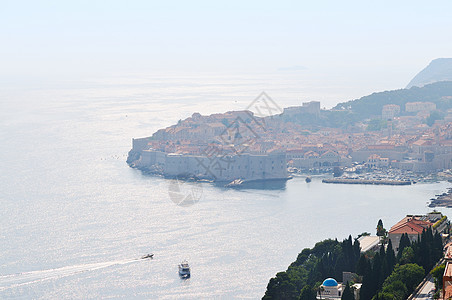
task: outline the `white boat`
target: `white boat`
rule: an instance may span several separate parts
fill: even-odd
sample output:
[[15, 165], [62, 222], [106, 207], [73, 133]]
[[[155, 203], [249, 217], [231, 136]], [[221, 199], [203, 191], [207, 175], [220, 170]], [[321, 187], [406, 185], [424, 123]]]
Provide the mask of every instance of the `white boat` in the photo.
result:
[[179, 275], [182, 277], [190, 277], [190, 269], [189, 265], [187, 261], [183, 261], [183, 262], [179, 264]]
[[241, 179], [236, 179], [234, 180], [229, 183], [224, 186], [226, 187], [236, 187], [240, 186], [245, 182]]

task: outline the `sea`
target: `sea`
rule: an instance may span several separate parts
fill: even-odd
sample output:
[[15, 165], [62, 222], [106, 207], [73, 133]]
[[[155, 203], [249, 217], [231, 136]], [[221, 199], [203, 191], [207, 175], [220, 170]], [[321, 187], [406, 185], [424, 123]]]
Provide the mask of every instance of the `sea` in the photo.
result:
[[[0, 89], [0, 298], [39, 299], [259, 299], [264, 295], [269, 279], [287, 268], [301, 250], [327, 238], [339, 240], [365, 232], [375, 234], [377, 221], [381, 218], [387, 230], [406, 214], [424, 214], [432, 210], [427, 207], [429, 199], [446, 191], [452, 184], [445, 182], [421, 183], [410, 186], [379, 186], [323, 184], [320, 177], [313, 176], [309, 184], [302, 175], [279, 185], [265, 185], [240, 189], [230, 189], [208, 183], [191, 183], [147, 175], [129, 167], [126, 161], [132, 138], [149, 136], [158, 129], [171, 125], [195, 112], [206, 114], [244, 109], [264, 90], [281, 108], [318, 98], [329, 107], [358, 91], [331, 80], [322, 89], [322, 80], [312, 81], [294, 74], [223, 76], [212, 74], [166, 75], [129, 74], [88, 78], [46, 80], [36, 79], [2, 81]], [[178, 275], [178, 264], [186, 259], [191, 267], [191, 278], [182, 280]], [[154, 253], [154, 259], [139, 259], [146, 253]], [[441, 209], [443, 213], [450, 216], [450, 209]], [[191, 194], [189, 202], [179, 200]]]

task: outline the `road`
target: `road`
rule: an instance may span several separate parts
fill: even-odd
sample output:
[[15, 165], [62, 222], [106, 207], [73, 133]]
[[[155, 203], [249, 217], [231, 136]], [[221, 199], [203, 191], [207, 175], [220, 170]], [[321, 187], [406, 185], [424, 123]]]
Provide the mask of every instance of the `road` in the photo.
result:
[[424, 284], [417, 294], [415, 295], [413, 299], [422, 299], [424, 300], [431, 299], [429, 293], [431, 291], [434, 289], [434, 282], [432, 277], [430, 275], [429, 278]]

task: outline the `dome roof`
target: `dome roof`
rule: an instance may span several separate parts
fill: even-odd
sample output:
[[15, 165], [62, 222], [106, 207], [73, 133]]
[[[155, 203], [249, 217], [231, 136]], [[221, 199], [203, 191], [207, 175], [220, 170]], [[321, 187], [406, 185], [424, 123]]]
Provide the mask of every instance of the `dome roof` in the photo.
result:
[[338, 284], [336, 280], [332, 278], [329, 278], [325, 279], [322, 285], [328, 287], [338, 286]]

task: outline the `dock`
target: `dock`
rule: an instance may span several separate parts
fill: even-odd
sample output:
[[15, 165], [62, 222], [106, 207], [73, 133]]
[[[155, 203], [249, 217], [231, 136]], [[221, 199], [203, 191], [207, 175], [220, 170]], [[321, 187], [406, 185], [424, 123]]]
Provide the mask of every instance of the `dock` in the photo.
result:
[[330, 179], [323, 179], [322, 182], [324, 183], [345, 184], [357, 184], [378, 185], [410, 185], [413, 183], [409, 180], [384, 180], [386, 179], [380, 180], [359, 179], [343, 178], [332, 178]]

